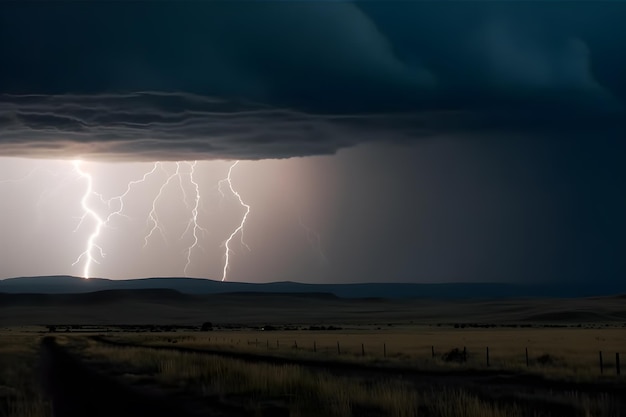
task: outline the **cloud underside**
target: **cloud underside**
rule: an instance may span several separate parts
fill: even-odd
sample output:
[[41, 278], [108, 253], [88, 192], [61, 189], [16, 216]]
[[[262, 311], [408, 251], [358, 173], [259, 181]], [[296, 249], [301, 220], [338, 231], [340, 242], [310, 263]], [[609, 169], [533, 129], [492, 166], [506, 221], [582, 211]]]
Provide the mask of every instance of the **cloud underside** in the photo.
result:
[[12, 2], [0, 3], [0, 155], [61, 158], [74, 157], [141, 160], [186, 159], [255, 159], [327, 154], [359, 143], [377, 140], [404, 143], [442, 135], [512, 134], [563, 135], [587, 130], [596, 134], [623, 129], [626, 62], [621, 52], [626, 48], [626, 36], [620, 28], [626, 15], [626, 2], [565, 4], [561, 2], [469, 2], [452, 5], [435, 2], [260, 2], [164, 2], [65, 2], [38, 5], [37, 13], [28, 5]]
[[141, 92], [115, 95], [58, 95], [0, 96], [0, 154], [7, 156], [25, 156], [39, 158], [74, 158], [147, 161], [162, 160], [259, 159], [331, 154], [343, 148], [374, 141], [403, 144], [440, 136], [470, 137], [483, 134], [567, 135], [576, 132], [586, 131], [597, 134], [619, 130], [620, 118], [614, 114], [587, 114], [561, 111], [553, 113], [456, 111], [428, 110], [382, 113], [322, 114], [275, 108], [258, 104], [228, 102], [220, 99], [180, 93]]
[[320, 115], [270, 107], [257, 104], [228, 102], [220, 99], [179, 93], [143, 92], [117, 95], [3, 96], [0, 100], [0, 151], [3, 155], [59, 158], [70, 157], [81, 157], [132, 160], [248, 159], [278, 158], [335, 153], [340, 148], [366, 141], [375, 131], [384, 132], [389, 130], [389, 126], [409, 116], [376, 114], [334, 115]]

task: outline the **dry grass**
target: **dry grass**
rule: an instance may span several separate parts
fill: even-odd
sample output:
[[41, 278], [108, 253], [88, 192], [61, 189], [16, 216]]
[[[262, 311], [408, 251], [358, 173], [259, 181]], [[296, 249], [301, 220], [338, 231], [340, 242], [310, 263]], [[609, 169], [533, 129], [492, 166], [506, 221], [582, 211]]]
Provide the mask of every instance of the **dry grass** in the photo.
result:
[[511, 416], [520, 417], [524, 415], [519, 407], [515, 405], [502, 407], [488, 403], [463, 391], [448, 390], [439, 394], [440, 398], [433, 402], [435, 415], [442, 417], [488, 417]]
[[43, 397], [37, 378], [37, 358], [39, 342], [39, 337], [33, 334], [3, 331], [0, 335], [0, 416], [15, 417], [46, 417], [51, 415], [49, 404]]
[[[498, 328], [484, 329], [405, 325], [376, 328], [361, 326], [331, 331], [267, 331], [239, 330], [203, 332], [142, 333], [110, 333], [108, 337], [117, 341], [155, 346], [187, 347], [232, 350], [268, 355], [321, 360], [355, 361], [377, 366], [398, 366], [429, 370], [486, 369], [485, 347], [489, 346], [491, 369], [535, 373], [557, 380], [580, 382], [617, 381], [624, 377], [615, 376], [615, 352], [626, 353], [626, 332], [618, 328], [587, 329], [574, 327], [562, 328]], [[531, 403], [538, 401], [565, 404], [574, 408], [577, 415], [588, 417], [612, 417], [620, 415], [620, 406], [614, 398], [575, 392], [556, 394], [550, 397], [526, 398], [520, 394], [515, 401], [491, 399], [461, 388], [416, 389], [410, 382], [398, 379], [370, 380], [355, 377], [339, 376], [294, 365], [273, 365], [265, 363], [246, 363], [233, 359], [179, 352], [105, 346], [88, 340], [81, 335], [66, 334], [58, 336], [59, 342], [106, 367], [123, 367], [133, 374], [154, 377], [159, 384], [195, 391], [200, 395], [245, 404], [252, 412], [263, 403], [278, 402], [288, 407], [292, 416], [310, 417], [322, 414], [339, 417], [362, 415], [384, 416], [473, 417], [510, 417], [533, 416]], [[0, 417], [42, 417], [50, 415], [49, 405], [42, 396], [35, 377], [39, 336], [33, 333], [5, 331], [0, 336]], [[454, 348], [468, 350], [468, 363], [449, 363], [442, 360], [442, 355]], [[605, 375], [599, 374], [598, 353], [604, 351]], [[526, 368], [525, 351], [528, 347], [531, 367]], [[431, 346], [435, 347], [436, 358], [431, 357]], [[534, 416], [555, 415], [536, 412]], [[342, 353], [337, 354], [337, 341]]]
[[[575, 415], [590, 417], [620, 417], [620, 405], [615, 398], [572, 392], [528, 398], [521, 394], [505, 400], [490, 397], [452, 385], [438, 388], [416, 387], [411, 381], [394, 378], [380, 379], [332, 374], [295, 365], [274, 365], [262, 362], [254, 363], [208, 355], [146, 349], [113, 347], [89, 340], [82, 335], [67, 334], [58, 336], [59, 342], [91, 361], [94, 365], [145, 378], [152, 378], [160, 385], [177, 387], [204, 396], [242, 404], [252, 413], [269, 402], [276, 402], [288, 408], [291, 416], [310, 417], [324, 415], [331, 417], [350, 417], [359, 415], [409, 417], [511, 417], [560, 415], [533, 408], [536, 400], [567, 405], [576, 410]], [[402, 364], [415, 367], [428, 366], [443, 369], [454, 367], [484, 368], [484, 358], [470, 354], [488, 341], [492, 350], [492, 365], [510, 369], [525, 369], [524, 356], [505, 351], [519, 351], [523, 341], [534, 347], [531, 352], [549, 353], [556, 361], [544, 365], [532, 364], [534, 371], [563, 379], [598, 377], [597, 364], [585, 362], [587, 355], [596, 356], [599, 349], [612, 350], [606, 346], [624, 347], [626, 336], [616, 329], [454, 329], [415, 327], [402, 329], [322, 331], [282, 331], [278, 332], [242, 331], [199, 332], [160, 334], [115, 334], [116, 340], [151, 345], [202, 347], [239, 350], [284, 356], [361, 361], [382, 366]], [[49, 416], [49, 406], [42, 397], [34, 377], [39, 336], [31, 334], [3, 333], [0, 346], [0, 416], [29, 417]], [[431, 345], [440, 346], [438, 354], [453, 347], [467, 346], [470, 355], [468, 364], [451, 364], [429, 358]], [[382, 357], [382, 344], [387, 346], [387, 358]], [[361, 343], [365, 344], [366, 356], [361, 358]], [[336, 341], [341, 345], [342, 354], [337, 356]], [[312, 351], [314, 340], [318, 351]]]
[[[615, 352], [626, 354], [626, 332], [618, 328], [595, 329], [573, 328], [530, 328], [462, 329], [416, 326], [402, 329], [388, 328], [376, 330], [306, 331], [224, 331], [157, 334], [120, 334], [113, 337], [120, 341], [156, 346], [160, 345], [232, 350], [280, 356], [328, 360], [361, 361], [382, 366], [407, 366], [423, 369], [433, 369], [459, 367], [466, 369], [486, 369], [486, 348], [489, 347], [490, 368], [540, 374], [544, 376], [575, 381], [592, 381], [601, 378], [615, 378]], [[443, 362], [442, 355], [454, 348], [464, 349], [468, 351], [467, 362], [462, 364]], [[603, 351], [604, 375], [600, 376], [599, 363], [599, 351]], [[529, 355], [529, 367], [526, 366], [526, 348]], [[433, 346], [435, 351], [435, 358], [431, 358]]]
[[273, 365], [262, 363], [251, 364], [237, 360], [199, 354], [129, 348], [113, 347], [92, 343], [85, 353], [89, 356], [117, 364], [122, 363], [134, 369], [153, 374], [161, 384], [197, 388], [204, 396], [235, 397], [240, 403], [245, 396], [249, 407], [254, 410], [254, 402], [282, 399], [286, 402], [292, 416], [310, 417], [322, 415], [337, 417], [349, 417], [360, 414], [400, 417], [431, 416], [437, 417], [519, 417], [523, 415], [520, 408], [514, 405], [500, 405], [482, 400], [462, 390], [428, 391], [419, 393], [410, 383], [399, 380], [380, 380], [368, 381], [356, 378], [342, 377], [319, 371], [311, 371], [296, 365]]

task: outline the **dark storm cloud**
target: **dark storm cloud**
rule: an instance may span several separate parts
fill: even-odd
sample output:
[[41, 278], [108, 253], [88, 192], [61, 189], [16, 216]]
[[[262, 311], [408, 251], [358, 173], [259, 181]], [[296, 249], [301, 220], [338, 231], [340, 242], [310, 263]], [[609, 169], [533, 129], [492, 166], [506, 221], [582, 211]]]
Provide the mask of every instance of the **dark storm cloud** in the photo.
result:
[[436, 131], [453, 129], [455, 119], [460, 122], [467, 116], [450, 112], [424, 112], [420, 114], [315, 114], [248, 103], [238, 103], [188, 94], [144, 92], [131, 94], [85, 95], [0, 95], [0, 132], [3, 154], [15, 156], [26, 154], [41, 157], [54, 157], [91, 155], [114, 159], [166, 159], [179, 160], [199, 157], [252, 159], [300, 156], [332, 153], [340, 148], [375, 139], [375, 133], [401, 132], [406, 135], [425, 137]]
[[5, 155], [65, 156], [96, 155], [126, 159], [266, 158], [331, 153], [342, 147], [373, 140], [405, 141], [453, 133], [468, 135], [486, 132], [562, 135], [586, 130], [595, 134], [623, 132], [624, 102], [626, 98], [626, 33], [621, 29], [626, 17], [626, 2], [549, 2], [179, 2], [84, 2], [56, 3], [5, 2], [0, 5], [0, 93], [0, 148]]

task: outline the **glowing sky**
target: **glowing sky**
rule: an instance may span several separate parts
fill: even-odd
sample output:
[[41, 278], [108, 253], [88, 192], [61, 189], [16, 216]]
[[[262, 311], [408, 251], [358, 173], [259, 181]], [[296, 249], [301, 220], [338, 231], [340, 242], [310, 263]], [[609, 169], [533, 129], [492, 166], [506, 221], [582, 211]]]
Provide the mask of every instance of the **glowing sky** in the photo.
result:
[[[332, 282], [377, 281], [538, 281], [611, 283], [625, 275], [626, 195], [624, 191], [626, 119], [626, 1], [597, 2], [297, 1], [123, 2], [0, 2], [0, 277], [61, 274], [82, 275], [91, 255], [90, 276], [114, 278], [185, 275], [221, 279], [226, 259], [224, 243], [231, 234], [228, 280]], [[247, 209], [250, 205], [242, 245], [239, 227]], [[90, 238], [97, 247], [81, 257]], [[232, 166], [232, 186], [222, 183]], [[119, 196], [127, 191], [121, 217]]]
[[[564, 147], [560, 141], [542, 141], [529, 148], [526, 138], [503, 141], [497, 137], [471, 141], [450, 138], [424, 142], [413, 147], [361, 146], [332, 156], [240, 162], [232, 172], [232, 185], [251, 208], [244, 237], [250, 251], [234, 238], [228, 280], [260, 282], [287, 280], [310, 282], [405, 281], [424, 282], [485, 281], [613, 283], [624, 270], [625, 203], [621, 185], [626, 175], [619, 142], [607, 142], [601, 150], [588, 148], [585, 140]], [[244, 210], [226, 187], [222, 198], [217, 185], [233, 163], [224, 161], [198, 161], [195, 174], [201, 197], [198, 213], [199, 247], [191, 253], [186, 275], [187, 249], [193, 238], [187, 227], [194, 204], [194, 190], [188, 181], [189, 164], [181, 164], [182, 182], [188, 198], [186, 204], [179, 180], [173, 179], [155, 205], [165, 238], [156, 231], [144, 246], [144, 239], [153, 225], [147, 220], [154, 198], [177, 164], [166, 162], [142, 183], [133, 185], [124, 200], [124, 216], [114, 216], [97, 241], [107, 256], [92, 266], [92, 276], [114, 278], [185, 275], [221, 279], [224, 262], [224, 241], [239, 224]], [[75, 171], [72, 162], [3, 158], [0, 165], [0, 178], [22, 180], [0, 182], [1, 241], [0, 256], [3, 277], [58, 274], [82, 275], [84, 262], [74, 265], [95, 225], [89, 217], [79, 226], [86, 183]], [[140, 179], [154, 167], [152, 163], [81, 163], [81, 169], [93, 176], [93, 189], [106, 200], [125, 193], [129, 181]], [[110, 207], [94, 195], [88, 200], [103, 218], [119, 208], [119, 202], [113, 200]]]
[[[239, 228], [245, 211], [227, 183], [219, 183], [228, 177], [229, 168], [233, 166], [231, 180], [233, 189], [252, 204], [249, 221], [244, 230], [245, 247], [241, 242], [241, 233], [236, 234], [231, 243], [229, 279], [269, 280], [299, 275], [309, 280], [326, 275], [326, 261], [315, 230], [325, 207], [315, 202], [315, 179], [306, 177], [306, 162], [293, 160], [231, 163], [223, 161], [181, 162], [145, 163], [103, 163], [2, 158], [0, 187], [3, 197], [1, 205], [3, 238], [0, 259], [3, 277], [25, 275], [68, 274], [84, 276], [87, 253], [72, 265], [86, 249], [90, 238], [101, 221], [102, 227], [90, 252], [95, 262], [90, 265], [91, 276], [118, 278], [157, 276], [192, 276], [222, 279], [225, 262], [225, 240]], [[92, 192], [88, 194], [87, 175], [91, 177]], [[92, 212], [84, 216], [83, 202]], [[200, 196], [196, 208], [196, 195]]]

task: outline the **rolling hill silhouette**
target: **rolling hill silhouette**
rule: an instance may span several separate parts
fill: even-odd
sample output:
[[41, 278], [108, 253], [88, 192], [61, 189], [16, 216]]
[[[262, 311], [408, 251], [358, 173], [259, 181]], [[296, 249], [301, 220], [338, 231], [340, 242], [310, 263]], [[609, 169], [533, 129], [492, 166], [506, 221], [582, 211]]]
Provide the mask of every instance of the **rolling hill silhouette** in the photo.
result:
[[576, 298], [554, 298], [545, 287], [528, 287], [500, 284], [365, 284], [318, 285], [284, 282], [265, 284], [225, 283], [208, 280], [183, 278], [160, 278], [120, 281], [101, 279], [85, 279], [62, 276], [7, 279], [0, 282], [0, 326], [92, 324], [99, 325], [114, 324], [137, 325], [152, 324], [175, 325], [197, 325], [206, 321], [221, 323], [245, 323], [257, 325], [272, 323], [315, 323], [328, 325], [335, 323], [449, 323], [468, 322], [476, 323], [563, 322], [624, 322], [626, 318], [624, 300], [621, 296]]
[[190, 278], [151, 278], [120, 280], [93, 278], [88, 280], [70, 276], [42, 276], [40, 277], [23, 277], [0, 280], [0, 293], [22, 293], [63, 294], [82, 293], [106, 290], [157, 289], [172, 289], [184, 294], [261, 293], [326, 293], [345, 298], [490, 298], [513, 297], [581, 297], [613, 295], [626, 292], [626, 284], [615, 283], [612, 287], [598, 287], [587, 285], [563, 285], [559, 284], [539, 285], [530, 285], [499, 283], [449, 283], [429, 284], [407, 283], [367, 283], [345, 284], [309, 284], [285, 281], [268, 283], [223, 282], [206, 279]]

